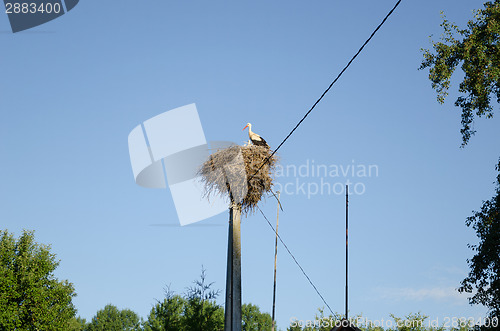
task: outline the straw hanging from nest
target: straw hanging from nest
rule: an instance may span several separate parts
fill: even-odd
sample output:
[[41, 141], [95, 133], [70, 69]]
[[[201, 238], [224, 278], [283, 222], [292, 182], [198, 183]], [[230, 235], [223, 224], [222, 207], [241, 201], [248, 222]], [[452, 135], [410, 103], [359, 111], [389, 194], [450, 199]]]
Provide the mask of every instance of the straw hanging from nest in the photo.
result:
[[[208, 198], [215, 195], [224, 196], [228, 195], [232, 203], [236, 203], [241, 204], [242, 212], [246, 214], [254, 211], [258, 203], [262, 198], [263, 194], [271, 192], [277, 159], [270, 149], [262, 146], [248, 145], [250, 146], [233, 146], [219, 150], [211, 155], [207, 161], [202, 165], [198, 173], [201, 177], [205, 188], [204, 196]], [[264, 166], [261, 165], [266, 162]], [[258, 171], [261, 166], [263, 167]]]

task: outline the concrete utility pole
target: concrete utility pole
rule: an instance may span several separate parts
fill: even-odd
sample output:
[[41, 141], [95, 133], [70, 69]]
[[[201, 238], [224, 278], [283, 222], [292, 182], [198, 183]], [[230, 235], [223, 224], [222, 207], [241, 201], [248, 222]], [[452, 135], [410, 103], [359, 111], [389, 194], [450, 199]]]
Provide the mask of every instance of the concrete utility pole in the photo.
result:
[[348, 195], [348, 185], [346, 185], [346, 271], [345, 278], [346, 276], [345, 283], [346, 281], [345, 290], [345, 318], [348, 322], [348, 202], [349, 204]]
[[228, 245], [226, 287], [225, 314], [225, 318], [224, 331], [242, 331], [241, 302], [241, 233], [240, 229], [241, 219], [241, 204], [232, 203], [229, 212], [230, 219], [229, 222]]
[[279, 197], [280, 199], [280, 191], [277, 191], [277, 198], [278, 202], [277, 215], [276, 230], [275, 228], [276, 234], [275, 245], [275, 249], [274, 270], [274, 275], [273, 296], [272, 317], [272, 331], [276, 330], [275, 329], [275, 309], [276, 289], [276, 279], [277, 259], [278, 235], [279, 216], [280, 202]]

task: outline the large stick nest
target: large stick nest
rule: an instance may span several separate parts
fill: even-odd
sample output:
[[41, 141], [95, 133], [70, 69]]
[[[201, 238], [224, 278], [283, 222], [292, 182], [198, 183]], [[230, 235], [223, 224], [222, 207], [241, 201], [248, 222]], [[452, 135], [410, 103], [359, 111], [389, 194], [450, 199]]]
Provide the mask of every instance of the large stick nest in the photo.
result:
[[242, 213], [246, 214], [255, 210], [264, 193], [270, 193], [273, 185], [275, 168], [277, 164], [277, 157], [267, 148], [260, 146], [250, 145], [248, 146], [232, 146], [218, 151], [210, 155], [209, 159], [202, 165], [198, 173], [201, 177], [205, 188], [204, 196], [208, 198], [212, 196], [229, 196], [231, 202], [241, 204], [242, 208]]

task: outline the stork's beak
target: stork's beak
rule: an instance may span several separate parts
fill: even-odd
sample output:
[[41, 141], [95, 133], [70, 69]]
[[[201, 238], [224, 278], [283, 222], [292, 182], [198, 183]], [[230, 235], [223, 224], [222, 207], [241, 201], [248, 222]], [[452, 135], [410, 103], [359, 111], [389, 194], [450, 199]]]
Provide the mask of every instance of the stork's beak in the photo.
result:
[[247, 124], [242, 130], [245, 130], [248, 126]]

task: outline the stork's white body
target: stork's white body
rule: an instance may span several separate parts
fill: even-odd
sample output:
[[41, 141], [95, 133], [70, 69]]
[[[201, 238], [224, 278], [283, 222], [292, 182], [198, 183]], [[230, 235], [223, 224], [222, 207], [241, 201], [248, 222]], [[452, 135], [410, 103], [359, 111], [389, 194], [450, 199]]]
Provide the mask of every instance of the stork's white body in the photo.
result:
[[251, 130], [251, 123], [247, 123], [247, 124], [243, 130], [248, 127], [248, 131], [249, 137], [253, 144], [257, 146], [262, 146], [268, 148], [269, 148], [269, 146], [265, 140], [259, 135]]

